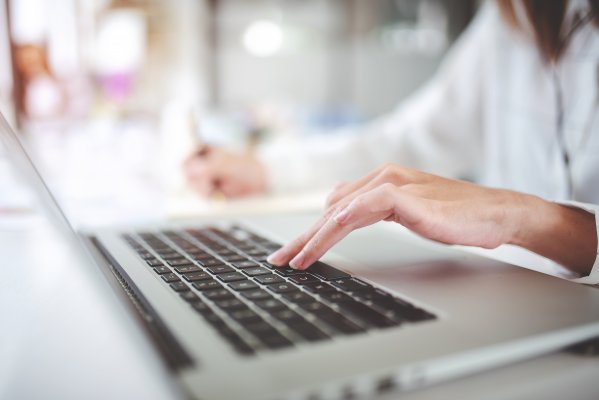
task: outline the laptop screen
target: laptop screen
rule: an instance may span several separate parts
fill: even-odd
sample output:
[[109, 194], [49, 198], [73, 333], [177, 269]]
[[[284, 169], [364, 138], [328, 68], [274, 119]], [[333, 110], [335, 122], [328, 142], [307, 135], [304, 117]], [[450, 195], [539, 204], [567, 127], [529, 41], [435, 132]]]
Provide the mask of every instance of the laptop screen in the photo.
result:
[[34, 163], [30, 154], [22, 140], [16, 132], [11, 127], [2, 113], [0, 113], [0, 137], [13, 164], [25, 181], [36, 193], [41, 205], [57, 227], [61, 229], [66, 234], [76, 239], [75, 231], [38, 169]]

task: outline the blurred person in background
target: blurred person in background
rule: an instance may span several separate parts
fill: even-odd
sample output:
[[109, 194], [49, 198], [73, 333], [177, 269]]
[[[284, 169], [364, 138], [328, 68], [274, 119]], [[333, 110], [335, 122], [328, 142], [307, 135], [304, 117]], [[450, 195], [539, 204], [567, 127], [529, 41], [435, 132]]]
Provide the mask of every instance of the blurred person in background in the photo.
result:
[[513, 244], [534, 252], [568, 268], [582, 283], [599, 283], [596, 215], [599, 208], [599, 0], [498, 0], [484, 4], [475, 19], [450, 52], [434, 78], [415, 94], [389, 114], [372, 122], [353, 135], [339, 135], [267, 144], [252, 154], [235, 153], [219, 148], [204, 148], [186, 160], [185, 169], [189, 184], [203, 196], [218, 191], [230, 197], [273, 191], [307, 188], [341, 179], [327, 199], [326, 211], [309, 230], [268, 258], [271, 263], [305, 269], [351, 231], [383, 220], [396, 222], [422, 236], [442, 243], [494, 248], [504, 244]]
[[18, 109], [22, 111], [27, 117], [34, 119], [48, 119], [62, 114], [66, 109], [66, 95], [58, 80], [52, 72], [48, 64], [48, 55], [45, 46], [34, 44], [15, 45], [15, 58], [16, 76], [18, 84], [22, 86], [22, 90], [17, 92], [20, 96], [17, 100]]

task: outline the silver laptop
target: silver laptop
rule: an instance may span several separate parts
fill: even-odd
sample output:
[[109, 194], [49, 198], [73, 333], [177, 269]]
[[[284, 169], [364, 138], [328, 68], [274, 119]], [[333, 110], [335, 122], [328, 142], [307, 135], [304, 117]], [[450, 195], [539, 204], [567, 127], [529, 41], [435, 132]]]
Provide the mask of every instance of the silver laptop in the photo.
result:
[[383, 223], [353, 233], [304, 273], [267, 264], [266, 256], [313, 222], [314, 215], [281, 215], [231, 220], [215, 219], [156, 226], [143, 226], [75, 232], [39, 173], [19, 138], [0, 114], [0, 134], [16, 165], [36, 190], [50, 215], [72, 243], [72, 253], [81, 255], [81, 263], [102, 269], [126, 308], [144, 331], [171, 372], [173, 380], [193, 399], [311, 399], [371, 397], [381, 393], [411, 390], [555, 350], [599, 335], [599, 291], [517, 267], [493, 261], [395, 232]]

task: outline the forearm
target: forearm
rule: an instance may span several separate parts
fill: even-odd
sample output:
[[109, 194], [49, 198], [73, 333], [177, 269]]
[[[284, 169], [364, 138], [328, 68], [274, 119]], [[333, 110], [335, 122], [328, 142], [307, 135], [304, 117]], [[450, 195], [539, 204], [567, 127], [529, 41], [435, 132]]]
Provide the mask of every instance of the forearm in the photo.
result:
[[521, 208], [517, 218], [518, 229], [510, 243], [520, 246], [554, 261], [583, 276], [589, 274], [597, 256], [597, 230], [595, 220], [595, 216], [591, 213], [581, 209], [552, 203], [534, 196], [523, 195]]

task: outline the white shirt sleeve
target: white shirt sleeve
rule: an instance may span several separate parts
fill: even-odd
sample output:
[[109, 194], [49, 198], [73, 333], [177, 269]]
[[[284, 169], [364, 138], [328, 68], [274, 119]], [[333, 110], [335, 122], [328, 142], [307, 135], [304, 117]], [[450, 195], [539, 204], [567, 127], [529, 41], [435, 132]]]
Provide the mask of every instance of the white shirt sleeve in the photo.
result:
[[[567, 201], [565, 202], [556, 202], [559, 204], [579, 208], [591, 213], [595, 215], [595, 220], [598, 240], [599, 238], [599, 205], [595, 205], [591, 204], [572, 201]], [[570, 279], [573, 282], [596, 285], [599, 284], [599, 248], [596, 253], [597, 253], [594, 264], [591, 271], [588, 276], [578, 278]]]
[[481, 101], [485, 56], [489, 49], [489, 43], [501, 22], [496, 6], [488, 2], [451, 50], [433, 79], [389, 114], [375, 120], [362, 128], [350, 133], [322, 135], [311, 138], [286, 139], [264, 145], [258, 149], [258, 156], [267, 167], [270, 187], [274, 192], [329, 186], [336, 180], [354, 180], [380, 165], [391, 161], [443, 176], [475, 178], [482, 162]]

